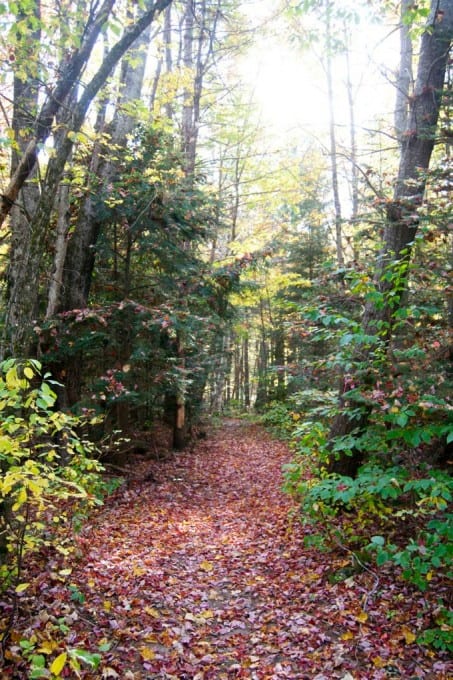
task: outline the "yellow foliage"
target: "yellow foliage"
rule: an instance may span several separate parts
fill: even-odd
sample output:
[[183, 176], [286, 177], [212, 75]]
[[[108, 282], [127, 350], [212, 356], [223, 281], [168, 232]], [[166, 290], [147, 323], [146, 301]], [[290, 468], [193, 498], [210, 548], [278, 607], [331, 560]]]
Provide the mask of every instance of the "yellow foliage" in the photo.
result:
[[61, 673], [66, 663], [67, 658], [67, 654], [68, 653], [64, 652], [55, 658], [50, 667], [50, 670], [52, 674], [58, 677]]

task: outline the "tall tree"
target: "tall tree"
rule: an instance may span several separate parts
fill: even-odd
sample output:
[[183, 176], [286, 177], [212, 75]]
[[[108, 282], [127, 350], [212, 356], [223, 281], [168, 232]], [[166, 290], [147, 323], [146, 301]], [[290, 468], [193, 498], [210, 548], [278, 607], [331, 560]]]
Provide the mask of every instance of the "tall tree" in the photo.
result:
[[[369, 337], [374, 336], [377, 342], [384, 342], [387, 348], [392, 337], [395, 317], [407, 284], [408, 269], [412, 250], [419, 223], [418, 211], [423, 202], [428, 171], [436, 139], [437, 127], [444, 89], [449, 52], [453, 35], [453, 3], [449, 0], [432, 0], [430, 16], [421, 39], [416, 78], [413, 91], [407, 95], [407, 109], [401, 101], [401, 91], [405, 92], [405, 81], [408, 64], [408, 55], [404, 52], [401, 62], [397, 107], [404, 114], [398, 118], [405, 121], [405, 128], [401, 135], [398, 173], [392, 200], [387, 203], [383, 242], [375, 267], [374, 281], [378, 294], [367, 301], [364, 312], [362, 324], [363, 335]], [[366, 427], [369, 413], [365, 410], [359, 420], [348, 411], [347, 394], [341, 397], [343, 408], [333, 422], [330, 433], [330, 443], [354, 430]], [[354, 474], [361, 462], [362, 452], [355, 450], [351, 456], [343, 453], [331, 460], [330, 471], [345, 474]], [[367, 365], [377, 346], [372, 343], [358, 349], [355, 359]], [[373, 383], [375, 376], [366, 370], [360, 381]], [[410, 41], [403, 39], [406, 49], [411, 49]], [[345, 394], [349, 388], [349, 382], [342, 387]]]
[[8, 185], [2, 194], [0, 208], [0, 225], [5, 220], [18, 198], [23, 185], [36, 166], [40, 147], [47, 141], [54, 131], [55, 118], [69, 100], [71, 92], [77, 91], [79, 95], [72, 109], [64, 111], [65, 131], [59, 138], [60, 143], [49, 160], [45, 179], [37, 207], [21, 237], [12, 233], [11, 245], [8, 294], [3, 352], [19, 355], [27, 354], [29, 350], [29, 335], [35, 319], [42, 259], [56, 194], [75, 140], [85, 120], [90, 105], [124, 54], [161, 11], [169, 5], [172, 0], [159, 0], [147, 3], [135, 21], [128, 25], [123, 34], [108, 52], [83, 89], [80, 88], [80, 80], [89, 62], [95, 45], [114, 8], [114, 0], [105, 0], [99, 8], [91, 8], [85, 21], [78, 21], [79, 34], [73, 36], [73, 50], [65, 53], [56, 71], [56, 84], [46, 83], [44, 100], [31, 125], [26, 132], [26, 143], [13, 171]]

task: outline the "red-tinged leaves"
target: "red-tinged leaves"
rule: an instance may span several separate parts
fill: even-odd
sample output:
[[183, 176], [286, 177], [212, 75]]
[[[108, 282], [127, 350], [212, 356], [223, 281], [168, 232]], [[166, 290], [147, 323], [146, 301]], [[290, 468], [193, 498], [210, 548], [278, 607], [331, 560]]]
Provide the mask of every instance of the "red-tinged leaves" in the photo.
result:
[[[76, 648], [102, 654], [96, 678], [201, 680], [327, 678], [381, 679], [392, 677], [448, 678], [448, 663], [443, 654], [429, 651], [416, 645], [417, 634], [430, 611], [429, 602], [402, 582], [396, 581], [393, 571], [382, 566], [376, 590], [376, 575], [367, 569], [339, 582], [330, 582], [328, 575], [349, 566], [344, 554], [324, 553], [304, 546], [304, 528], [290, 514], [291, 500], [281, 492], [281, 467], [291, 456], [283, 444], [270, 439], [260, 428], [231, 421], [200, 444], [196, 450], [159, 462], [147, 462], [134, 467], [134, 478], [152, 471], [159, 483], [135, 482], [118, 490], [76, 538], [81, 552], [79, 563], [64, 564], [64, 556], [47, 560], [48, 572], [37, 577], [22, 575], [31, 586], [20, 596], [26, 603], [6, 657], [15, 661], [4, 678], [27, 679], [27, 667], [17, 661], [20, 640], [36, 636], [36, 648], [59, 660], [62, 677], [71, 677], [70, 650]], [[93, 671], [80, 662], [80, 680], [93, 680]], [[70, 586], [60, 577], [51, 576], [71, 566]]]

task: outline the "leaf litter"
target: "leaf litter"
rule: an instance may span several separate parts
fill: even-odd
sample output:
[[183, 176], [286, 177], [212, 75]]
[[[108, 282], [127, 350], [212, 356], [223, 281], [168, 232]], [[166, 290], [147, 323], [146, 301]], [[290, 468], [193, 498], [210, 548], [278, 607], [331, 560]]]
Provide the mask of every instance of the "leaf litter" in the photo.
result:
[[[246, 678], [252, 680], [305, 680], [414, 678], [446, 680], [453, 671], [446, 654], [417, 645], [416, 638], [431, 609], [426, 595], [418, 593], [389, 569], [380, 568], [376, 588], [376, 574], [366, 570], [335, 584], [328, 575], [345, 563], [344, 552], [323, 553], [304, 544], [305, 527], [298, 521], [294, 502], [282, 492], [282, 465], [291, 458], [286, 444], [272, 439], [261, 427], [231, 419], [189, 451], [163, 460], [138, 463], [134, 471], [135, 483], [120, 487], [74, 538], [78, 554], [69, 566], [59, 554], [50, 555], [26, 576], [31, 585], [20, 596], [20, 614], [11, 638], [12, 644], [2, 678], [20, 679], [29, 677], [17, 654], [19, 640], [32, 638], [62, 678], [107, 679], [225, 680]], [[73, 649], [101, 655], [97, 669], [81, 663], [77, 672], [64, 662]], [[138, 479], [156, 479], [154, 484]]]

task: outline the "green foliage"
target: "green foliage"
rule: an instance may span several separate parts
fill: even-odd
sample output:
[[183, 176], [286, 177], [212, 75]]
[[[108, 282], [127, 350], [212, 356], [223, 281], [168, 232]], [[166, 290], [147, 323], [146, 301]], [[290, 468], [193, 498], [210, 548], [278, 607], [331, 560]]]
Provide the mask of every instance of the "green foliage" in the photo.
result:
[[264, 413], [261, 417], [261, 421], [263, 425], [276, 435], [287, 440], [289, 438], [294, 428], [294, 423], [293, 416], [290, 405], [283, 402], [271, 402]]
[[75, 673], [76, 677], [80, 677], [80, 672], [83, 666], [95, 671], [99, 668], [102, 658], [100, 653], [77, 648], [69, 648], [65, 651], [58, 654], [50, 656], [55, 646], [58, 650], [57, 642], [50, 640], [43, 644], [39, 644], [37, 638], [34, 634], [30, 639], [24, 639], [20, 640], [19, 645], [22, 657], [27, 661], [29, 668], [28, 670], [30, 679], [52, 678], [60, 678], [64, 670], [68, 671], [69, 669]]
[[453, 611], [441, 605], [435, 613], [434, 621], [437, 627], [427, 629], [419, 636], [418, 641], [421, 644], [431, 646], [437, 649], [446, 651], [453, 652]]
[[93, 408], [106, 414], [109, 422], [125, 431], [139, 422], [149, 427], [167, 408], [169, 399], [177, 395], [186, 400], [191, 417], [199, 407], [200, 397], [212, 360], [210, 353], [214, 338], [224, 323], [229, 311], [228, 295], [237, 284], [245, 259], [223, 267], [208, 266], [201, 248], [219, 221], [220, 208], [212, 189], [201, 175], [186, 177], [179, 139], [157, 126], [141, 123], [136, 126], [126, 145], [111, 148], [105, 141], [103, 146], [115, 171], [108, 186], [101, 184], [93, 190], [93, 208], [100, 231], [96, 252], [96, 269], [92, 283], [90, 305], [83, 309], [71, 309], [42, 327], [40, 341], [45, 366], [62, 368], [66, 374], [60, 380], [70, 382], [67, 375], [79, 372], [80, 358], [83, 354], [83, 377], [69, 398], [78, 410]]
[[[369, 559], [374, 557], [377, 568], [388, 562], [398, 567], [403, 578], [425, 592], [437, 575], [450, 580], [453, 576], [451, 567], [453, 556], [453, 515], [448, 512], [453, 496], [453, 481], [450, 475], [440, 470], [409, 470], [401, 466], [382, 468], [373, 463], [362, 467], [355, 478], [337, 475], [326, 475], [321, 478], [306, 479], [301, 462], [286, 465], [286, 489], [301, 500], [301, 511], [307, 524], [322, 525], [322, 531], [307, 534], [307, 544], [325, 550], [331, 543], [351, 546], [350, 550], [363, 549]], [[451, 651], [451, 625], [444, 616], [438, 628], [425, 631], [418, 641]], [[380, 524], [382, 533], [369, 537], [370, 528]]]
[[[453, 556], [453, 529], [452, 514], [447, 514], [444, 518], [431, 520], [425, 524], [426, 528], [418, 532], [416, 540], [411, 537], [405, 546], [395, 545], [381, 536], [373, 536], [368, 547], [376, 552], [376, 562], [378, 566], [388, 562], [392, 562], [401, 568], [403, 577], [418, 587], [422, 591], [426, 590], [436, 571], [441, 570], [450, 580], [453, 575], [451, 568]], [[421, 502], [427, 498], [423, 497]]]
[[3, 587], [13, 586], [17, 594], [28, 586], [20, 583], [22, 563], [28, 554], [50, 545], [64, 556], [72, 551], [72, 542], [69, 536], [60, 535], [59, 528], [71, 520], [77, 510], [79, 517], [91, 507], [101, 503], [102, 485], [99, 480], [100, 465], [93, 457], [96, 452], [93, 445], [77, 436], [75, 428], [81, 426], [81, 419], [54, 409], [56, 396], [48, 375], [41, 377], [41, 365], [37, 360], [18, 361], [11, 359], [0, 364], [0, 466], [2, 473], [0, 481], [0, 523], [2, 555], [1, 574]]
[[[405, 306], [401, 304], [407, 285], [408, 265], [403, 252], [402, 259], [386, 268], [379, 287], [365, 272], [346, 272], [343, 304], [338, 308], [326, 299], [300, 308], [312, 338], [318, 338], [325, 353], [322, 362], [328, 371], [341, 370], [343, 384], [341, 404], [335, 405], [334, 400], [310, 401], [309, 391], [288, 434], [295, 456], [285, 469], [285, 490], [299, 499], [304, 520], [310, 527], [307, 543], [322, 550], [342, 546], [350, 551], [361, 550], [380, 567], [387, 563], [396, 567], [403, 578], [422, 591], [432, 590], [432, 585], [452, 576], [453, 537], [451, 507], [453, 483], [450, 475], [435, 465], [453, 440], [453, 425], [451, 395], [451, 372], [441, 346], [446, 343], [444, 300], [437, 295], [437, 286], [417, 294], [420, 299], [409, 297]], [[376, 310], [389, 309], [390, 319], [369, 323], [365, 333], [348, 302], [348, 296], [373, 304]], [[424, 632], [418, 641], [445, 650], [451, 648], [451, 628], [444, 613], [435, 620], [439, 627]], [[342, 456], [358, 456], [364, 463], [354, 478], [325, 472], [329, 461]], [[341, 409], [353, 424], [346, 434], [329, 437], [331, 419]], [[416, 269], [413, 276], [424, 278]], [[416, 247], [422, 250], [423, 243], [417, 242]], [[444, 271], [439, 266], [439, 279]], [[428, 276], [436, 277], [433, 269]], [[294, 405], [288, 401], [288, 410]]]

